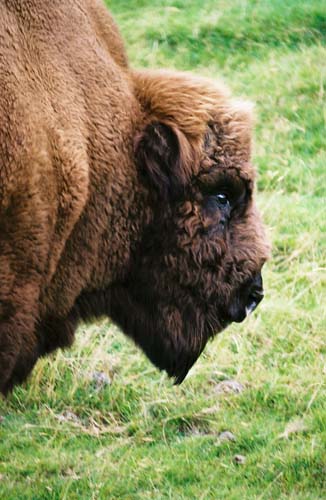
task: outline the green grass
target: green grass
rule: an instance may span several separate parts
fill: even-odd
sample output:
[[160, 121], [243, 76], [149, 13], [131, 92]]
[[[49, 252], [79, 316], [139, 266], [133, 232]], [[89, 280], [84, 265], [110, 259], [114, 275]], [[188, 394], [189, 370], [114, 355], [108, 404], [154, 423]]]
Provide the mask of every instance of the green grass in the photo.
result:
[[[282, 499], [309, 500], [326, 498], [326, 114], [326, 3], [321, 0], [246, 0], [113, 0], [108, 3], [114, 13], [126, 40], [131, 61], [135, 66], [174, 67], [224, 79], [236, 94], [251, 98], [256, 103], [255, 160], [259, 170], [259, 203], [273, 243], [273, 256], [264, 273], [266, 297], [258, 311], [245, 324], [233, 326], [211, 343], [182, 386], [174, 388], [166, 376], [156, 371], [136, 348], [114, 327], [106, 322], [80, 329], [75, 348], [39, 362], [28, 385], [16, 389], [7, 401], [0, 401], [0, 497], [7, 500], [42, 499], [229, 499]], [[107, 372], [112, 382], [99, 389], [90, 376], [95, 370]], [[242, 393], [222, 392], [220, 382], [231, 379], [243, 384]], [[237, 437], [235, 441], [221, 442], [218, 435], [227, 429]], [[245, 464], [235, 464], [234, 457], [237, 453], [246, 456]]]

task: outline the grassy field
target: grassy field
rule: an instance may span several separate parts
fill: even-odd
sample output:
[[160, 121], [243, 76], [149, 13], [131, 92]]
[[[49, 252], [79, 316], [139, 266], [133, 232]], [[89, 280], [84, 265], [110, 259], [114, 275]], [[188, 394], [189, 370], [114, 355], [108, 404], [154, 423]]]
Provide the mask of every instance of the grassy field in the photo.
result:
[[[112, 0], [108, 2], [126, 38], [131, 61], [135, 66], [174, 67], [224, 79], [236, 94], [248, 97], [256, 103], [255, 162], [259, 170], [259, 203], [273, 243], [273, 256], [264, 273], [266, 298], [257, 312], [245, 324], [233, 326], [211, 343], [182, 386], [176, 387], [162, 374], [155, 370], [143, 356], [115, 327], [106, 322], [80, 329], [74, 349], [38, 363], [30, 382], [0, 404], [0, 498], [5, 500], [42, 499], [194, 499], [284, 499], [326, 499], [326, 144], [326, 2], [320, 0]], [[233, 440], [223, 439], [223, 431], [232, 432]], [[237, 462], [236, 454], [246, 458]]]

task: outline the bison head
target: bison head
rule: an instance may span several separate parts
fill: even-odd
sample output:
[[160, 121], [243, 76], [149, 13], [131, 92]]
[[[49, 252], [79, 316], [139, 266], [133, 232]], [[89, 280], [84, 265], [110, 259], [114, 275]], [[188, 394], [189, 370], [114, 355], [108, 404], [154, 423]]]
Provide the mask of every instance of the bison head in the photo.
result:
[[203, 350], [208, 340], [233, 321], [240, 322], [256, 307], [263, 297], [261, 269], [268, 256], [268, 247], [261, 222], [254, 203], [254, 169], [250, 162], [251, 110], [247, 103], [232, 100], [225, 88], [208, 80], [195, 78], [184, 74], [163, 72], [147, 73], [143, 72], [134, 74], [136, 92], [143, 111], [142, 125], [135, 141], [135, 158], [139, 175], [139, 185], [148, 192], [147, 221], [133, 253], [124, 282], [112, 287], [110, 315], [144, 351], [153, 363], [181, 383], [191, 367]]

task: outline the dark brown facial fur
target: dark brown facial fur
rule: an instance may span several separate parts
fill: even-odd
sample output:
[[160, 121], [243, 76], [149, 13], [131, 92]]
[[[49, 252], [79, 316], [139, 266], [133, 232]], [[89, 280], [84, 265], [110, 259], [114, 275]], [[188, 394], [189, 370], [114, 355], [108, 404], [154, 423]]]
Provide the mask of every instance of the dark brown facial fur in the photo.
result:
[[263, 297], [261, 270], [269, 251], [254, 200], [254, 169], [250, 161], [251, 113], [248, 104], [234, 100], [221, 84], [185, 73], [162, 71], [133, 71], [129, 66], [118, 30], [101, 2], [94, 0], [45, 1], [41, 0], [8, 0], [0, 5], [0, 389], [4, 395], [28, 376], [38, 358], [56, 349], [71, 346], [78, 323], [107, 315], [142, 349], [153, 363], [180, 383], [205, 347], [207, 341], [233, 321], [241, 322]]

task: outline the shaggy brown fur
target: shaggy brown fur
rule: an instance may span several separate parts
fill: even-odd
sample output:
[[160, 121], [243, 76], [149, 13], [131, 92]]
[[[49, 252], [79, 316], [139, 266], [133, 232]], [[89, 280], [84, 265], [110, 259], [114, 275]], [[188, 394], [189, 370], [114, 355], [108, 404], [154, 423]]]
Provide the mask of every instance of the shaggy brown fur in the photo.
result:
[[268, 253], [262, 226], [253, 201], [254, 170], [250, 162], [251, 113], [248, 105], [232, 100], [225, 87], [211, 81], [176, 72], [134, 71], [129, 68], [121, 38], [108, 12], [99, 0], [2, 0], [0, 7], [0, 390], [3, 394], [25, 379], [40, 356], [72, 343], [77, 322], [107, 314], [138, 344], [156, 365], [181, 382], [209, 339], [233, 320], [240, 320], [253, 288], [261, 294], [260, 271]]

